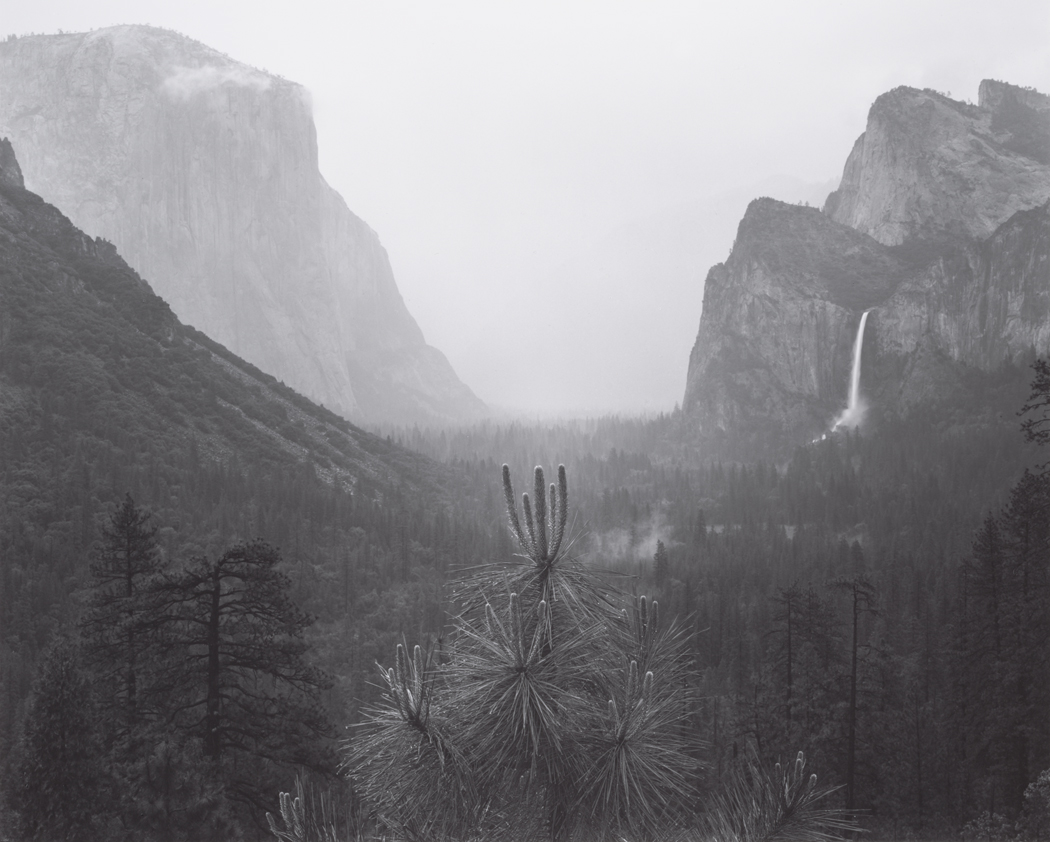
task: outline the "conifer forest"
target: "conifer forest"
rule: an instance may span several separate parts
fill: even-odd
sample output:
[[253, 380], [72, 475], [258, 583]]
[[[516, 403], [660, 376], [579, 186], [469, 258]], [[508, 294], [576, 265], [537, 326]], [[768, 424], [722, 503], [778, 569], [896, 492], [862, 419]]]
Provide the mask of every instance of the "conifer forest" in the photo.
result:
[[[233, 15], [220, 3], [153, 4], [157, 15], [222, 16], [220, 43], [285, 62], [296, 51], [323, 95], [170, 28], [133, 23], [48, 35], [8, 33], [8, 14], [26, 23], [55, 3], [6, 4], [0, 17], [0, 842], [1050, 842], [1050, 97], [1031, 86], [974, 76], [974, 53], [1009, 28], [998, 66], [1046, 68], [1046, 17], [982, 9], [976, 50], [937, 53], [970, 18], [959, 3], [925, 35], [901, 38], [887, 4], [834, 4], [807, 18], [792, 5], [718, 8], [741, 28], [731, 38], [696, 4], [472, 4], [480, 37], [445, 4], [327, 4], [310, 40], [300, 40], [313, 0], [256, 4]], [[882, 79], [945, 77], [973, 82], [976, 103], [929, 87], [872, 88]], [[848, 154], [839, 179], [812, 181], [772, 172], [828, 173], [827, 140]], [[882, 65], [860, 59], [864, 42], [912, 52]], [[343, 199], [335, 184], [389, 230], [386, 241]], [[759, 62], [763, 29], [789, 60]], [[106, 4], [72, 4], [77, 22]]]
[[[956, 427], [886, 418], [871, 435], [851, 431], [799, 449], [781, 465], [684, 459], [679, 415], [536, 426], [483, 424], [456, 432], [390, 428], [384, 436], [433, 459], [431, 484], [352, 493], [309, 471], [210, 465], [191, 452], [136, 453], [120, 441], [63, 452], [43, 427], [6, 444], [5, 468], [37, 455], [37, 471], [66, 478], [28, 519], [16, 520], [8, 499], [4, 573], [2, 738], [5, 832], [15, 838], [281, 838], [827, 838], [864, 830], [883, 838], [1001, 838], [1050, 832], [1050, 652], [1046, 451], [1050, 371], [1043, 360], [1007, 374], [1004, 400], [1020, 399], [996, 426]], [[562, 463], [548, 489], [539, 461]], [[45, 417], [52, 426], [69, 423], [58, 406]], [[512, 486], [528, 487], [525, 509]]]

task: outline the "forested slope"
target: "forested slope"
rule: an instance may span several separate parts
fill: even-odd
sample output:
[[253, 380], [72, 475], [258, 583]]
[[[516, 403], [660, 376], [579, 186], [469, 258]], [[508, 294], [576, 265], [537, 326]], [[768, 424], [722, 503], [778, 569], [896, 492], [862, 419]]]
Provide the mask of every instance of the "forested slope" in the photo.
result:
[[533, 465], [566, 463], [570, 486], [566, 552], [611, 573], [620, 589], [657, 596], [663, 612], [688, 625], [690, 662], [705, 703], [688, 738], [703, 756], [711, 784], [753, 746], [764, 760], [789, 759], [801, 748], [823, 782], [842, 784], [838, 802], [862, 809], [862, 821], [880, 832], [943, 836], [988, 813], [986, 824], [1036, 820], [1025, 790], [1050, 763], [1050, 673], [1047, 492], [1037, 468], [1047, 457], [1023, 439], [1016, 416], [1029, 392], [1030, 369], [1003, 365], [977, 413], [971, 404], [899, 418], [874, 411], [869, 429], [808, 445], [778, 463], [713, 462], [696, 445], [683, 414], [556, 425], [483, 425], [459, 431], [390, 430], [387, 438], [367, 434], [299, 396], [179, 321], [107, 244], [80, 234], [59, 212], [23, 189], [9, 149], [0, 148], [0, 756], [11, 763], [26, 722], [32, 682], [61, 675], [68, 662], [57, 656], [42, 673], [43, 653], [61, 635], [73, 636], [89, 602], [91, 548], [127, 493], [152, 512], [162, 561], [189, 575], [240, 541], [261, 537], [280, 547], [288, 596], [318, 620], [305, 631], [309, 661], [334, 677], [323, 699], [337, 724], [357, 722], [362, 705], [376, 699], [375, 662], [390, 664], [398, 641], [432, 646], [447, 624], [444, 586], [456, 569], [504, 559], [514, 550], [507, 532], [498, 468], [509, 461], [514, 477], [527, 476]]
[[357, 428], [241, 360], [193, 328], [183, 325], [106, 241], [88, 239], [56, 209], [24, 189], [9, 144], [0, 153], [0, 756], [10, 759], [37, 664], [56, 634], [70, 631], [82, 611], [90, 551], [101, 525], [129, 491], [136, 503], [152, 511], [162, 555], [177, 568], [196, 555], [213, 558], [235, 542], [262, 537], [278, 547], [297, 602], [319, 620], [309, 631], [313, 659], [336, 678], [326, 697], [333, 719], [345, 723], [356, 707], [376, 693], [370, 682], [375, 660], [403, 634], [437, 633], [442, 625], [441, 585], [446, 567], [487, 555], [493, 529], [458, 516], [456, 503], [475, 493], [456, 473]]
[[[807, 446], [780, 463], [710, 461], [689, 445], [688, 422], [678, 412], [645, 421], [615, 418], [580, 423], [485, 425], [442, 435], [405, 430], [392, 435], [465, 471], [480, 485], [492, 480], [502, 454], [517, 476], [535, 462], [566, 461], [571, 482], [573, 552], [614, 573], [619, 586], [658, 598], [663, 613], [687, 624], [704, 706], [694, 738], [704, 742], [711, 784], [754, 748], [762, 758], [788, 760], [801, 748], [821, 780], [842, 785], [837, 802], [861, 810], [861, 823], [879, 833], [945, 838], [981, 816], [1001, 827], [1032, 821], [1041, 802], [1027, 803], [1024, 789], [1050, 764], [1045, 681], [1038, 667], [1050, 654], [1042, 622], [1019, 629], [1008, 617], [1035, 616], [1050, 596], [1043, 571], [1050, 553], [1046, 529], [1045, 482], [1023, 473], [1047, 460], [1022, 434], [1017, 414], [1029, 393], [1032, 369], [1018, 366], [1003, 368], [979, 413], [970, 405], [942, 414], [918, 410], [905, 420], [882, 413], [865, 433], [840, 434]], [[1008, 658], [995, 668], [989, 634], [994, 617], [1013, 628]], [[989, 562], [973, 551], [992, 522], [998, 526], [1002, 551]], [[1018, 683], [1029, 688], [1025, 705], [1009, 701]], [[1002, 588], [996, 614], [987, 603], [996, 581]], [[1026, 528], [1032, 539], [1027, 556], [1016, 554]]]

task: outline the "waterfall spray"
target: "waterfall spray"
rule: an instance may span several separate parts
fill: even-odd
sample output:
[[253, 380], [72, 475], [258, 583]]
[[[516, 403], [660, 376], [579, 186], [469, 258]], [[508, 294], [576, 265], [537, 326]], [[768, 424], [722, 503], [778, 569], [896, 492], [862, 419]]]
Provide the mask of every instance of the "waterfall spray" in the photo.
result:
[[851, 373], [847, 408], [837, 417], [832, 427], [833, 431], [843, 427], [849, 428], [859, 425], [866, 409], [866, 405], [862, 403], [859, 391], [863, 341], [866, 321], [871, 310], [865, 310], [861, 317], [853, 349]]

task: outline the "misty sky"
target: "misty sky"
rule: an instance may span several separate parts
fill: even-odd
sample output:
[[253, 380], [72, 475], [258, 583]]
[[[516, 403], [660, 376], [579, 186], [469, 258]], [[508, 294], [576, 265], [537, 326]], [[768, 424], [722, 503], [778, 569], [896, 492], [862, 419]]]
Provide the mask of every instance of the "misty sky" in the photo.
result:
[[489, 404], [537, 414], [671, 409], [684, 393], [686, 367], [700, 317], [704, 276], [712, 263], [725, 259], [746, 201], [758, 194], [819, 204], [838, 176], [875, 96], [898, 85], [933, 88], [975, 102], [979, 80], [992, 77], [1050, 92], [1050, 3], [1044, 0], [986, 2], [791, 2], [677, 3], [327, 2], [88, 0], [0, 0], [0, 35], [82, 30], [123, 23], [147, 23], [175, 29], [243, 61], [306, 85], [313, 94], [322, 174], [378, 233], [390, 255], [401, 292], [429, 342], [444, 351], [461, 377]]

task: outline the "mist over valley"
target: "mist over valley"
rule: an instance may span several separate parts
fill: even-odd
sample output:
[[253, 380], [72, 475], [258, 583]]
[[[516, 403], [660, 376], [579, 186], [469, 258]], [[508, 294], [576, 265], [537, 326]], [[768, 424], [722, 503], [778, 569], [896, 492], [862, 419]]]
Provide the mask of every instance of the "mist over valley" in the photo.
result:
[[[768, 8], [727, 14], [723, 30], [683, 8], [448, 13], [420, 9], [400, 20], [353, 4], [319, 26], [315, 6], [249, 15], [235, 32], [194, 2], [153, 25], [105, 22], [102, 11], [22, 12], [0, 37], [0, 840], [662, 839], [825, 842], [867, 832], [874, 838], [1037, 840], [1050, 832], [1050, 105], [1045, 16], [1026, 3], [1022, 34], [966, 5], [948, 22], [922, 9], [905, 33], [883, 19], [812, 4], [790, 17]], [[310, 77], [301, 83], [256, 65], [262, 57]]]

